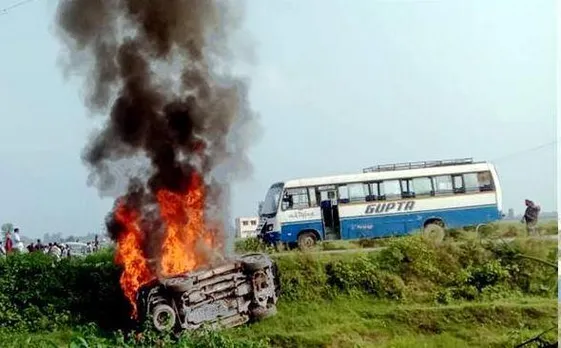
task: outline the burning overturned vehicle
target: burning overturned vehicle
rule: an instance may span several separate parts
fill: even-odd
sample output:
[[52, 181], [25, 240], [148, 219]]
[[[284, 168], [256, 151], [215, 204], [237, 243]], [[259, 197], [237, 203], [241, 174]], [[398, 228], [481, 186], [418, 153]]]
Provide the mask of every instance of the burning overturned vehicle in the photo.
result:
[[[191, 1], [168, 2], [98, 1], [90, 6], [88, 1], [62, 1], [58, 11], [59, 33], [69, 52], [68, 69], [91, 72], [85, 80], [85, 104], [92, 113], [106, 115], [106, 123], [90, 138], [82, 157], [89, 170], [88, 182], [97, 187], [101, 194], [115, 197], [114, 207], [106, 218], [107, 233], [115, 244], [115, 263], [123, 269], [119, 282], [124, 295], [132, 307], [131, 317], [139, 319], [153, 317], [156, 328], [163, 330], [173, 328], [195, 328], [206, 322], [231, 326], [273, 314], [278, 295], [278, 281], [274, 264], [266, 255], [246, 255], [237, 260], [227, 260], [225, 248], [230, 186], [233, 180], [247, 176], [246, 170], [251, 168], [246, 150], [249, 144], [245, 131], [250, 130], [258, 119], [249, 102], [248, 80], [228, 69], [230, 58], [227, 36], [236, 5], [217, 1], [205, 1], [195, 4]], [[86, 28], [74, 18], [87, 18]]]
[[191, 272], [176, 276], [159, 280], [155, 280], [141, 287], [137, 296], [138, 319], [142, 322], [150, 320], [154, 328], [160, 331], [174, 331], [182, 329], [192, 330], [207, 324], [215, 328], [224, 328], [237, 326], [252, 321], [260, 320], [276, 314], [276, 305], [280, 292], [280, 286], [278, 268], [274, 261], [268, 256], [264, 254], [248, 254], [211, 269]]

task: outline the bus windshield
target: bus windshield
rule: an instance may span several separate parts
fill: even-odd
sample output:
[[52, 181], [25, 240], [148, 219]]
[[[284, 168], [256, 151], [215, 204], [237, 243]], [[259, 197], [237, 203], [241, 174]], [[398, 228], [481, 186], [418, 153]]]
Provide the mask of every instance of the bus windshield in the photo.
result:
[[283, 184], [282, 183], [278, 184], [273, 184], [267, 193], [264, 201], [262, 207], [260, 214], [263, 215], [275, 215], [277, 211], [280, 198], [283, 188]]

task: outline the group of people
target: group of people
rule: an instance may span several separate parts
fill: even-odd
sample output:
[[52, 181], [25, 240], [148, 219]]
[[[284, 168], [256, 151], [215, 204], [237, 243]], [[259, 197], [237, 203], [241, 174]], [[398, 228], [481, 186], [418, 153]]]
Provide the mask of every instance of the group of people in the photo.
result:
[[24, 246], [19, 233], [19, 229], [15, 228], [13, 232], [13, 237], [10, 231], [6, 232], [5, 241], [3, 245], [0, 245], [0, 253], [6, 254], [12, 252], [23, 252], [24, 250]]
[[[30, 253], [38, 252], [51, 255], [59, 259], [63, 257], [69, 257], [72, 255], [71, 248], [68, 244], [55, 242], [53, 243], [43, 244], [39, 238], [35, 243], [30, 243], [26, 248], [21, 240], [18, 228], [14, 228], [13, 233], [9, 231], [5, 233], [5, 238], [4, 243], [0, 243], [0, 255], [7, 255], [13, 253], [22, 253], [26, 251]], [[94, 241], [85, 243], [81, 251], [82, 254], [87, 254], [98, 251], [100, 247], [100, 245], [97, 234]]]
[[69, 247], [64, 244], [54, 243], [42, 244], [40, 240], [37, 240], [36, 244], [32, 243], [27, 246], [28, 253], [39, 252], [51, 255], [59, 259], [64, 256], [69, 257], [71, 256], [71, 252]]

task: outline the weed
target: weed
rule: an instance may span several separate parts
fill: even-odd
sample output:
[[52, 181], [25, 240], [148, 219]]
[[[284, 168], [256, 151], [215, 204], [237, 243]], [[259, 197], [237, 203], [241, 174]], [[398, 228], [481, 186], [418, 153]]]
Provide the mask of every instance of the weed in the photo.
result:
[[[24, 337], [11, 340], [15, 346], [44, 347], [73, 342], [73, 347], [94, 347], [112, 345], [123, 347], [153, 347], [175, 345], [182, 347], [261, 347], [270, 344], [277, 346], [348, 346], [357, 339], [360, 345], [384, 346], [389, 339], [404, 345], [408, 339], [426, 340], [428, 336], [440, 337], [436, 341], [477, 346], [477, 340], [458, 328], [463, 320], [470, 325], [487, 325], [523, 331], [525, 336], [538, 330], [535, 322], [551, 315], [540, 306], [518, 308], [520, 315], [511, 313], [509, 308], [499, 312], [475, 304], [506, 299], [545, 298], [552, 299], [557, 289], [557, 277], [549, 265], [520, 257], [521, 254], [556, 262], [556, 243], [534, 240], [518, 240], [508, 245], [500, 242], [483, 242], [475, 239], [459, 244], [451, 240], [436, 244], [417, 236], [387, 239], [386, 249], [377, 252], [329, 254], [292, 253], [276, 258], [281, 276], [282, 294], [278, 316], [250, 326], [218, 333], [205, 330], [172, 338], [145, 331], [139, 335], [131, 334], [133, 325], [128, 318], [130, 310], [119, 286], [120, 269], [113, 264], [111, 252], [96, 254], [83, 259], [72, 259], [55, 262], [49, 255], [35, 254], [11, 255], [0, 261], [0, 339], [3, 333], [24, 332], [34, 338], [29, 341]], [[455, 317], [453, 312], [435, 312], [427, 308], [456, 308], [466, 301], [475, 301], [473, 309]], [[498, 345], [509, 340], [503, 328], [500, 335], [494, 335], [490, 343]], [[253, 241], [245, 241], [246, 249], [261, 250]], [[526, 324], [524, 328], [516, 328], [515, 321]], [[45, 334], [52, 331], [60, 336]], [[427, 307], [419, 310], [419, 303]], [[396, 305], [404, 311], [395, 311]]]

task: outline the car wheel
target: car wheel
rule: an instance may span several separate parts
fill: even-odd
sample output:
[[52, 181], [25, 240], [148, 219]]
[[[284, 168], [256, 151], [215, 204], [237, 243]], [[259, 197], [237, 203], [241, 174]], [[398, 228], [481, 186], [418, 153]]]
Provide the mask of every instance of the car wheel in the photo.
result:
[[269, 258], [262, 254], [249, 254], [242, 256], [244, 267], [247, 271], [252, 272], [266, 268], [271, 266], [271, 262]]
[[314, 233], [310, 232], [303, 232], [298, 238], [298, 245], [301, 250], [308, 250], [314, 247], [316, 243], [316, 237]]
[[152, 312], [152, 317], [153, 324], [156, 329], [161, 332], [166, 332], [171, 330], [175, 327], [176, 323], [176, 317], [175, 312], [171, 306], [164, 304], [160, 304], [155, 306]]
[[257, 307], [253, 309], [251, 313], [254, 318], [258, 320], [262, 320], [273, 316], [277, 314], [277, 308], [275, 304], [270, 304], [266, 306], [268, 307]]
[[422, 232], [422, 237], [427, 239], [436, 243], [441, 243], [443, 240], [445, 235], [445, 231], [443, 227], [441, 225], [433, 223], [431, 223], [426, 226]]

